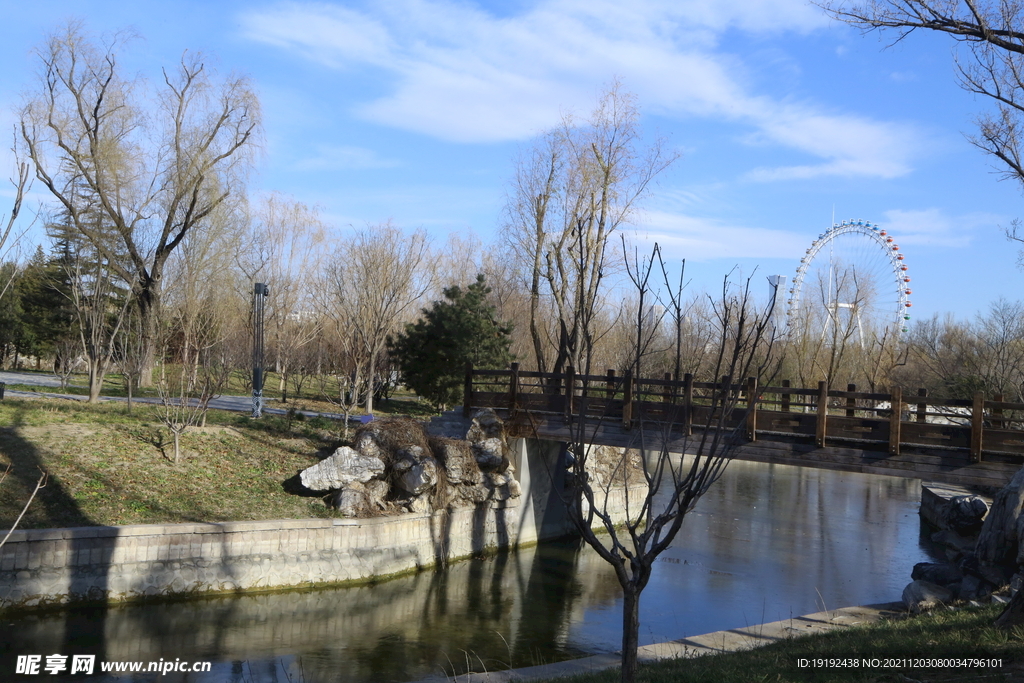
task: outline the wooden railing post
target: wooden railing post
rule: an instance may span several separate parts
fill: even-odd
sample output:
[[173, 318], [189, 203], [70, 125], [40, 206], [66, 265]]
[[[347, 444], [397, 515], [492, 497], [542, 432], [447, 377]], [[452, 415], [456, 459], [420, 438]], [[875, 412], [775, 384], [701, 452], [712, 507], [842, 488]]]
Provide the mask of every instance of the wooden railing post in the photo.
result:
[[463, 417], [467, 418], [470, 417], [472, 406], [473, 368], [472, 363], [467, 361], [465, 368], [464, 391], [463, 413]]
[[[790, 412], [790, 405], [791, 395], [788, 393], [782, 393], [781, 396], [781, 403], [780, 410], [783, 412]], [[782, 380], [782, 388], [791, 388], [790, 380], [786, 379], [787, 380]]]
[[891, 389], [890, 398], [891, 412], [890, 419], [889, 442], [889, 453], [897, 456], [900, 452], [900, 436], [901, 424], [902, 402], [902, 389], [899, 385]]
[[[670, 384], [666, 384], [663, 389], [662, 396], [663, 402], [668, 403], [673, 401], [673, 395], [674, 387]], [[671, 382], [671, 373], [665, 372], [662, 378], [667, 382]]]
[[613, 369], [607, 369], [606, 390], [606, 397], [609, 401], [615, 398], [614, 397], [616, 392], [616, 371]]
[[746, 389], [748, 411], [746, 417], [747, 437], [750, 442], [756, 441], [757, 398], [757, 379], [754, 377], [748, 377]]
[[510, 366], [509, 407], [508, 405], [510, 416], [517, 410], [517, 406], [519, 389], [519, 377], [520, 367], [518, 362], [513, 362]]
[[622, 413], [623, 427], [626, 431], [631, 429], [634, 387], [634, 379], [632, 369], [626, 371], [624, 386], [624, 399]]
[[[855, 417], [856, 398], [851, 397], [847, 397], [846, 404], [847, 407], [846, 412], [846, 417]], [[856, 392], [856, 384], [849, 383], [847, 387], [847, 392]]]
[[976, 392], [973, 399], [970, 455], [973, 462], [980, 462], [982, 459], [983, 437], [984, 407], [984, 396], [983, 392]]
[[684, 409], [684, 434], [688, 436], [692, 434], [692, 414], [693, 392], [693, 375], [685, 372], [683, 380], [683, 389], [684, 393], [683, 397]]
[[573, 415], [574, 407], [575, 385], [575, 368], [571, 365], [567, 367], [565, 374], [565, 413], [564, 417], [567, 424], [571, 422]]
[[[916, 422], [921, 423], [927, 423], [927, 403], [922, 401], [917, 404]], [[928, 390], [925, 388], [919, 388], [916, 395], [920, 398], [926, 398], [928, 394]]]
[[[992, 414], [991, 425], [993, 429], [1004, 429], [1004, 424], [1002, 419], [1003, 413], [1003, 409], [1000, 407], [995, 407], [991, 410]], [[1002, 402], [1004, 399], [1002, 392], [993, 394], [993, 401], [998, 402]]]
[[826, 442], [826, 430], [828, 403], [827, 383], [824, 381], [819, 381], [818, 386], [817, 413], [815, 435], [816, 433], [816, 445], [819, 447], [824, 447]]

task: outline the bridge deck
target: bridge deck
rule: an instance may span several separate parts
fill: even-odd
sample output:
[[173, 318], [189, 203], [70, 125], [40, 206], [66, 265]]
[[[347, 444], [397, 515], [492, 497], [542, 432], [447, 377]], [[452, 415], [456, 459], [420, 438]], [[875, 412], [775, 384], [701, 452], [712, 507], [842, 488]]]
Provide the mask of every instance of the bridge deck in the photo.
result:
[[702, 434], [700, 425], [712, 423], [707, 397], [726, 386], [741, 397], [724, 426], [742, 437], [732, 456], [738, 459], [907, 477], [981, 487], [1002, 487], [1024, 463], [1024, 404], [1004, 402], [999, 395], [988, 401], [979, 394], [972, 400], [926, 398], [924, 390], [904, 400], [900, 388], [887, 393], [828, 390], [822, 382], [817, 389], [795, 389], [785, 382], [779, 387], [758, 387], [754, 381], [731, 385], [695, 382], [689, 376], [679, 381], [618, 378], [610, 371], [607, 376], [576, 376], [572, 371], [562, 374], [521, 373], [515, 365], [509, 370], [467, 372], [464, 411], [491, 406], [508, 421], [513, 435], [561, 441], [574, 441], [570, 424], [578, 429], [583, 412], [587, 441], [595, 444], [693, 453]]
[[[990, 489], [1004, 486], [1020, 468], [1022, 463], [1019, 456], [991, 453], [981, 462], [972, 462], [968, 452], [903, 444], [899, 454], [892, 454], [874, 444], [859, 444], [852, 442], [818, 447], [810, 437], [758, 433], [758, 441], [742, 443], [733, 450], [732, 457], [743, 460], [845, 471], [905, 477]], [[689, 437], [677, 432], [668, 434], [668, 439], [658, 430], [625, 430], [619, 425], [593, 422], [586, 430], [587, 441], [594, 444], [635, 448], [659, 449], [665, 445], [670, 452], [693, 453], [699, 442], [701, 431], [697, 428]], [[509, 426], [511, 435], [549, 440], [568, 441], [573, 439], [572, 430], [560, 416], [534, 416], [514, 418]], [[497, 413], [504, 419], [509, 420], [508, 410], [497, 409]]]

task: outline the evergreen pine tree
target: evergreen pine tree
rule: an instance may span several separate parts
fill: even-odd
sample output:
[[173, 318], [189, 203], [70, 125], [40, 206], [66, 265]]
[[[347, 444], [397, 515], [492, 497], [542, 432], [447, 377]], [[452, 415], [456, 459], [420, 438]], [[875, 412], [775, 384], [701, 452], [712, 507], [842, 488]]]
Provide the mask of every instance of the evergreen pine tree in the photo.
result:
[[496, 321], [494, 308], [485, 301], [490, 290], [482, 273], [474, 283], [464, 290], [457, 286], [446, 288], [443, 293], [446, 301], [436, 301], [431, 308], [423, 310], [423, 318], [414, 324], [407, 324], [403, 333], [389, 341], [389, 353], [400, 369], [405, 385], [435, 405], [442, 408], [462, 401], [465, 364], [469, 361], [476, 368], [504, 369], [513, 358], [510, 352], [512, 324]]

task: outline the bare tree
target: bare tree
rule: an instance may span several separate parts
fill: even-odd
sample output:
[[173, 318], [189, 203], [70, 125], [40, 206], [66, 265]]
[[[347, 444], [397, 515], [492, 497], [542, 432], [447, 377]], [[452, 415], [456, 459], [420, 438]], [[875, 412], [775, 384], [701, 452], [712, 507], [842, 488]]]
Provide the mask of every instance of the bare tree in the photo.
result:
[[415, 305], [433, 285], [433, 271], [428, 261], [429, 243], [425, 232], [418, 230], [407, 236], [389, 222], [360, 230], [340, 247], [325, 272], [325, 281], [322, 287], [326, 314], [332, 317], [339, 334], [352, 336], [346, 343], [350, 350], [357, 386], [360, 378], [365, 378], [363, 403], [368, 414], [372, 414], [374, 395], [381, 380], [381, 365], [386, 359], [387, 338], [396, 331], [406, 316], [415, 310]]
[[568, 364], [579, 368], [599, 333], [594, 327], [602, 290], [601, 284], [612, 265], [608, 245], [616, 230], [629, 221], [654, 179], [678, 158], [659, 142], [642, 149], [638, 107], [634, 96], [624, 92], [615, 82], [599, 101], [589, 119], [581, 122], [567, 115], [559, 128], [544, 135], [519, 161], [506, 208], [505, 238], [520, 256], [530, 297], [530, 328], [538, 371], [548, 370], [548, 344], [541, 325], [541, 308], [546, 303], [553, 307], [558, 327], [557, 351], [550, 368], [556, 372]]
[[1003, 394], [1009, 400], [1024, 400], [1024, 306], [1020, 303], [1000, 300], [992, 304], [987, 315], [979, 314], [973, 323], [957, 321], [950, 317], [941, 320], [938, 316], [917, 323], [909, 340], [909, 352], [915, 368], [917, 382], [944, 395], [959, 398], [970, 398], [977, 391]]
[[[29, 168], [27, 163], [21, 162], [18, 166], [17, 179], [12, 178], [10, 181], [15, 191], [15, 195], [10, 214], [5, 217], [0, 217], [0, 262], [4, 261], [9, 250], [18, 240], [18, 235], [14, 235], [15, 239], [11, 240], [13, 228], [20, 213], [25, 192], [30, 187], [29, 178]], [[0, 297], [1, 299], [14, 282], [16, 271], [12, 269], [10, 277], [0, 280]]]
[[173, 440], [173, 462], [178, 465], [180, 458], [180, 436], [191, 427], [205, 426], [210, 401], [218, 396], [229, 378], [233, 368], [230, 351], [224, 347], [222, 339], [218, 338], [218, 330], [212, 326], [199, 329], [197, 333], [200, 351], [197, 365], [193, 367], [186, 364], [175, 364], [169, 368], [165, 362], [161, 364], [159, 380], [157, 386], [160, 402], [154, 409], [156, 417], [171, 432]]
[[81, 340], [77, 337], [63, 336], [54, 343], [54, 360], [52, 369], [53, 373], [58, 379], [61, 391], [65, 391], [68, 386], [71, 376], [78, 371], [82, 363], [82, 353]]
[[326, 236], [326, 228], [316, 211], [301, 203], [275, 194], [264, 198], [255, 217], [251, 218], [236, 257], [248, 286], [253, 282], [271, 283], [266, 304], [266, 317], [270, 333], [270, 351], [278, 376], [282, 402], [287, 402], [288, 381], [302, 349], [317, 337], [321, 318], [315, 314], [314, 293]]
[[[772, 307], [757, 310], [751, 296], [749, 278], [744, 287], [733, 288], [726, 277], [721, 298], [712, 301], [717, 336], [707, 379], [716, 382], [703, 399], [707, 405], [692, 415], [694, 436], [681, 426], [682, 415], [655, 423], [646, 420], [643, 411], [634, 416], [635, 447], [641, 449], [642, 472], [648, 490], [641, 500], [631, 500], [626, 488], [626, 523], [619, 525], [608, 504], [610, 487], [626, 485], [632, 465], [624, 454], [611, 479], [599, 483], [590, 474], [595, 438], [602, 425], [586, 418], [589, 387], [583, 386], [578, 413], [571, 423], [571, 478], [565, 497], [570, 518], [581, 536], [613, 568], [623, 591], [622, 652], [621, 681], [631, 683], [636, 678], [640, 597], [649, 580], [657, 557], [670, 546], [689, 511], [722, 473], [735, 446], [740, 442], [741, 427], [732, 427], [735, 412], [749, 402], [735, 382], [752, 376], [762, 381], [774, 375]], [[634, 360], [628, 370], [634, 377], [650, 349], [644, 329], [648, 310], [644, 305], [653, 295], [650, 277], [655, 260], [661, 259], [657, 248], [651, 259], [632, 263], [629, 274], [638, 294], [634, 320], [636, 339]], [[584, 373], [590, 375], [589, 361], [585, 358]], [[593, 392], [603, 398], [605, 388]]]
[[315, 374], [320, 396], [338, 409], [342, 415], [342, 439], [349, 439], [349, 418], [358, 405], [358, 399], [364, 383], [363, 366], [357, 359], [358, 355], [355, 351], [356, 337], [341, 327], [340, 319], [328, 317], [325, 321], [316, 349], [318, 369]]
[[[72, 23], [48, 40], [38, 53], [42, 67], [39, 86], [20, 113], [19, 134], [36, 176], [67, 214], [70, 224], [110, 262], [124, 281], [133, 283], [142, 321], [148, 368], [152, 368], [167, 259], [191, 231], [205, 228], [214, 210], [239, 191], [260, 131], [260, 106], [247, 79], [235, 76], [215, 84], [200, 54], [185, 53], [177, 67], [164, 71], [157, 107], [148, 112], [142, 80], [124, 78], [116, 54], [123, 41], [119, 38], [98, 50], [78, 24]], [[143, 385], [151, 384], [151, 374], [143, 375]], [[117, 251], [124, 251], [128, 260], [118, 259]]]
[[122, 377], [122, 381], [127, 397], [127, 411], [131, 413], [133, 405], [133, 395], [144, 370], [145, 358], [144, 354], [145, 350], [142, 345], [142, 331], [137, 308], [129, 307], [118, 334], [113, 339], [113, 361], [120, 372]]
[[70, 295], [80, 342], [85, 354], [88, 375], [89, 403], [99, 402], [103, 382], [115, 352], [115, 347], [132, 301], [129, 283], [125, 284], [122, 292], [117, 291], [118, 285], [108, 263], [101, 257], [92, 260], [77, 251], [65, 264], [69, 269], [68, 275], [71, 284]]
[[[5, 544], [17, 528], [40, 489], [46, 487], [47, 475], [44, 471], [40, 476], [33, 490], [18, 516], [14, 521], [4, 537], [0, 541], [0, 549]], [[12, 469], [13, 465], [9, 465], [0, 477], [0, 486], [4, 482]]]

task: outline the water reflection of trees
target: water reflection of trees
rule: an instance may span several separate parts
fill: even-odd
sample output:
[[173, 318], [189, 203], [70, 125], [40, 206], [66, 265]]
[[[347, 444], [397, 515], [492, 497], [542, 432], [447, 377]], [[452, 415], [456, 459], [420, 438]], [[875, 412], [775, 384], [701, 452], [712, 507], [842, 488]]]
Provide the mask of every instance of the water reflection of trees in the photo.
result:
[[104, 608], [77, 609], [22, 618], [6, 644], [10, 652], [89, 653], [93, 639], [105, 643], [104, 660], [140, 661], [181, 658], [218, 660], [226, 679], [268, 681], [283, 677], [285, 666], [309, 681], [408, 681], [431, 673], [502, 668], [554, 661], [584, 654], [569, 645], [570, 624], [588, 609], [614, 602], [616, 595], [614, 576], [582, 566], [579, 541], [564, 541], [451, 565], [443, 571], [429, 571], [371, 585], [331, 590], [298, 591]]
[[[220, 662], [220, 679], [261, 683], [287, 680], [324, 681], [410, 681], [435, 672], [472, 669], [524, 666], [578, 656], [581, 641], [614, 643], [619, 624], [615, 608], [621, 597], [609, 567], [577, 541], [560, 541], [480, 560], [453, 563], [444, 571], [429, 571], [371, 585], [340, 589], [246, 595], [105, 609], [92, 608], [3, 620], [0, 649], [8, 654], [32, 652], [83, 654], [98, 644], [106, 660], [210, 659]], [[899, 598], [874, 583], [905, 580], [915, 559], [906, 554], [917, 549], [917, 519], [908, 525], [903, 517], [919, 497], [919, 481], [735, 461], [698, 506], [656, 572], [642, 608], [644, 640], [652, 642], [816, 611], [822, 598], [829, 608], [870, 600], [873, 590], [883, 600]], [[906, 571], [885, 571], [903, 563]]]
[[[909, 501], [920, 499], [920, 482], [916, 480], [735, 461], [729, 465], [728, 473], [697, 507], [711, 522], [690, 530], [677, 545], [687, 553], [716, 558], [721, 570], [741, 574], [756, 573], [759, 584], [778, 587], [803, 584], [813, 597], [817, 591], [830, 609], [873, 592], [868, 582], [879, 582], [878, 569], [900, 562], [908, 541], [898, 532]], [[899, 599], [897, 595], [882, 599]]]

